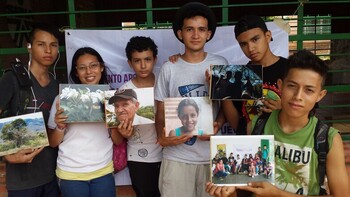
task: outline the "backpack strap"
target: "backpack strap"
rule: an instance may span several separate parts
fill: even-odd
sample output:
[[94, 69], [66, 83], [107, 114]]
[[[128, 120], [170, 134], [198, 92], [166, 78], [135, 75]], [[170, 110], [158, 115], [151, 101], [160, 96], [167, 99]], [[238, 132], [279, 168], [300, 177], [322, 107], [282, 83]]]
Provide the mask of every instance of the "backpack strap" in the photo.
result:
[[322, 186], [324, 185], [324, 180], [326, 173], [326, 166], [327, 154], [329, 150], [328, 143], [328, 136], [329, 126], [326, 124], [319, 120], [318, 120], [314, 134], [314, 147], [315, 151], [318, 155], [318, 172], [319, 176], [320, 194], [321, 195], [327, 194], [325, 190]]
[[251, 134], [254, 135], [262, 135], [264, 132], [264, 128], [267, 121], [268, 120], [271, 113], [262, 113], [257, 119], [257, 120], [254, 126], [253, 130]]

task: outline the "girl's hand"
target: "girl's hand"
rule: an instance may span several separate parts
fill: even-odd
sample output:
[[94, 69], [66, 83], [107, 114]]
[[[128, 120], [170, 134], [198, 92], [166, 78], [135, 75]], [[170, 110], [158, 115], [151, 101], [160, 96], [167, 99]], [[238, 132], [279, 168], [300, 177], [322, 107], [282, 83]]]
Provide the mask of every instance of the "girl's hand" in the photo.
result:
[[54, 120], [58, 128], [66, 128], [67, 126], [68, 125], [64, 122], [68, 119], [68, 116], [66, 116], [63, 114], [64, 110], [63, 108], [60, 108], [59, 104], [59, 100], [57, 100], [56, 105], [56, 107], [57, 111], [56, 111]]

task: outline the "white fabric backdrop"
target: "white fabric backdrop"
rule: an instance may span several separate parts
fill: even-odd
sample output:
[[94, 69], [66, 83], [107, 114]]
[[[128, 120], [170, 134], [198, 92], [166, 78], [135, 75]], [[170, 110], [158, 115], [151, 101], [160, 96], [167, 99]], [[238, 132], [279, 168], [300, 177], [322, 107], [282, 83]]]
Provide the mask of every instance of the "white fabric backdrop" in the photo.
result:
[[[178, 41], [173, 33], [172, 29], [156, 29], [154, 30], [66, 30], [65, 34], [67, 62], [67, 68], [68, 76], [71, 69], [71, 60], [75, 51], [81, 47], [91, 47], [98, 51], [101, 55], [109, 69], [108, 76], [110, 80], [110, 84], [113, 89], [119, 88], [123, 84], [129, 80], [135, 74], [128, 65], [125, 51], [125, 47], [127, 43], [132, 36], [146, 36], [152, 38], [158, 47], [158, 60], [154, 70], [157, 75], [162, 64], [167, 61], [169, 56], [179, 53], [183, 53], [184, 49], [183, 44]], [[213, 39], [206, 44], [205, 51], [220, 55], [227, 59], [230, 64], [246, 64], [248, 60], [241, 50], [234, 36], [234, 26], [226, 26], [222, 27], [218, 27]], [[277, 55], [285, 57], [289, 56], [288, 47], [288, 33], [280, 28], [274, 22], [268, 22], [267, 27], [272, 33], [273, 40], [270, 44], [271, 50]], [[116, 185], [131, 185], [128, 169], [116, 174]]]
[[[184, 45], [177, 40], [171, 29], [157, 29], [155, 30], [66, 30], [65, 34], [67, 59], [67, 65], [68, 77], [71, 67], [71, 60], [74, 53], [78, 48], [88, 46], [93, 48], [98, 51], [111, 71], [108, 76], [111, 80], [111, 86], [116, 89], [126, 82], [133, 76], [133, 72], [128, 65], [125, 51], [125, 47], [127, 43], [132, 36], [146, 36], [152, 38], [158, 47], [158, 60], [155, 69], [155, 73], [158, 73], [161, 66], [171, 55], [184, 52]], [[244, 64], [248, 62], [248, 60], [240, 49], [233, 32], [234, 26], [227, 26], [223, 27], [218, 27], [213, 39], [206, 44], [206, 51], [224, 56], [228, 60], [230, 64]], [[267, 23], [267, 25], [272, 32], [273, 40], [270, 45], [272, 51], [276, 54], [284, 57], [288, 57], [288, 33], [281, 29], [272, 22]]]

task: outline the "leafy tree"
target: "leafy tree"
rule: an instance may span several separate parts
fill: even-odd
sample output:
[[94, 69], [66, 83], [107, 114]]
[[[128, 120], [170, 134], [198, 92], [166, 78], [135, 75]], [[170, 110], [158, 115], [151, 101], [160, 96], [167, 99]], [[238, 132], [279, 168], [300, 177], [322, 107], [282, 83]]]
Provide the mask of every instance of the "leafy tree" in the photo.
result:
[[2, 129], [3, 138], [6, 142], [6, 140], [10, 141], [14, 141], [16, 145], [16, 147], [19, 147], [24, 143], [26, 134], [28, 133], [28, 131], [26, 127], [27, 126], [26, 122], [22, 119], [17, 119], [8, 124], [4, 125], [4, 126]]
[[144, 107], [140, 107], [137, 111], [137, 113], [136, 111], [137, 115], [153, 120], [154, 120], [154, 107], [152, 106], [142, 106]]

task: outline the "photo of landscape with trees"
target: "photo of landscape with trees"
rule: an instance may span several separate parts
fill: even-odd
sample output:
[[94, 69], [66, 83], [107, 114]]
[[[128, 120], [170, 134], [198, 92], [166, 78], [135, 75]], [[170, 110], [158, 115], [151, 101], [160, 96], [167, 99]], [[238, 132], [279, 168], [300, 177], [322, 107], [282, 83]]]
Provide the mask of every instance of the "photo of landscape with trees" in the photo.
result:
[[46, 129], [43, 117], [42, 112], [36, 112], [38, 113], [27, 114], [8, 118], [0, 119], [0, 156], [6, 155], [10, 154], [15, 153], [21, 150], [31, 148], [33, 149], [49, 145]]

